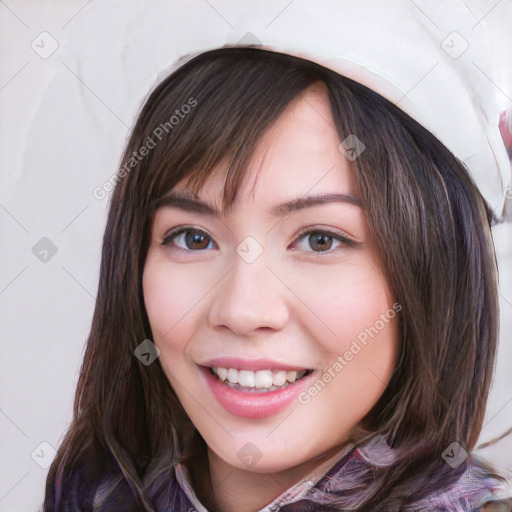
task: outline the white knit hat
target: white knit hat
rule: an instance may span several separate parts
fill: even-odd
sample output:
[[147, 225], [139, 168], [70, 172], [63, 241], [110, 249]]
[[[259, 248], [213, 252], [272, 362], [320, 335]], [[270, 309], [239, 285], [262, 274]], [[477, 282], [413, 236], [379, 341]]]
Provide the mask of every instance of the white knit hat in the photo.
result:
[[497, 68], [486, 31], [472, 8], [481, 7], [482, 1], [445, 0], [434, 2], [406, 0], [294, 0], [280, 11], [276, 9], [276, 2], [241, 0], [231, 3], [229, 10], [218, 14], [230, 14], [223, 24], [201, 25], [201, 31], [182, 34], [170, 50], [175, 58], [175, 65], [161, 73], [162, 77], [199, 53], [226, 45], [257, 44], [263, 48], [306, 58], [366, 85], [398, 106], [431, 132], [465, 163], [478, 186], [498, 217], [502, 216], [507, 198], [512, 199], [511, 166], [498, 127], [505, 94], [496, 83]]

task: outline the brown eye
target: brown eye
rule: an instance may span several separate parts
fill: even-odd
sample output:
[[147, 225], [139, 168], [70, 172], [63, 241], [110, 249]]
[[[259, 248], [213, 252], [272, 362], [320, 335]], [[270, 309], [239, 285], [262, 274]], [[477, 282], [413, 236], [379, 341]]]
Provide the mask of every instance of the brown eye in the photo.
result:
[[169, 233], [162, 242], [162, 245], [167, 245], [172, 243], [182, 249], [190, 251], [199, 251], [212, 248], [209, 244], [214, 244], [210, 236], [202, 230], [187, 228], [182, 228]]
[[209, 237], [205, 234], [201, 232], [193, 231], [188, 231], [184, 237], [185, 243], [188, 249], [194, 249], [199, 250], [208, 248], [209, 243]]
[[328, 250], [332, 247], [333, 243], [333, 237], [327, 234], [318, 232], [309, 234], [309, 246], [315, 251], [324, 251]]
[[349, 238], [343, 234], [321, 229], [310, 229], [301, 233], [295, 240], [293, 248], [307, 252], [311, 252], [319, 254], [326, 253], [332, 253], [336, 252], [336, 249], [351, 248], [355, 248], [361, 246], [361, 244]]

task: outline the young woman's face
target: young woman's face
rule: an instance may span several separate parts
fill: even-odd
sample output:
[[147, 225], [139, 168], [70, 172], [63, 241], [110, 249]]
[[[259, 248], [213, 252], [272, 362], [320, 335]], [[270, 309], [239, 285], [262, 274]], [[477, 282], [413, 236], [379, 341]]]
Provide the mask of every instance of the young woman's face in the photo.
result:
[[235, 468], [257, 472], [282, 471], [338, 449], [346, 441], [349, 431], [367, 414], [383, 392], [393, 372], [397, 351], [397, 305], [379, 262], [358, 199], [354, 195], [353, 178], [348, 159], [342, 154], [324, 85], [310, 87], [301, 98], [294, 102], [260, 141], [238, 199], [231, 211], [215, 215], [221, 204], [225, 163], [217, 168], [195, 200], [183, 182], [174, 188], [168, 204], [156, 211], [143, 277], [144, 300], [162, 367], [179, 400], [211, 451], [225, 463]]

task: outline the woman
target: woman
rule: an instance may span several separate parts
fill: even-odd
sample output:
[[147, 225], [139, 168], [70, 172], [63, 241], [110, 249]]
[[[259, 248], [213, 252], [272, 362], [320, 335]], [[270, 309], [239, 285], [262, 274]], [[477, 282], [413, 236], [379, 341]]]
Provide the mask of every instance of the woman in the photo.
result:
[[205, 52], [189, 60], [162, 82], [148, 98], [133, 129], [117, 178], [105, 233], [98, 299], [77, 391], [73, 422], [49, 472], [44, 510], [301, 510], [475, 510], [499, 489], [501, 476], [471, 454], [481, 429], [494, 363], [497, 333], [496, 275], [490, 228], [494, 215], [461, 162], [424, 127], [376, 92], [309, 60], [256, 48], [230, 47]]

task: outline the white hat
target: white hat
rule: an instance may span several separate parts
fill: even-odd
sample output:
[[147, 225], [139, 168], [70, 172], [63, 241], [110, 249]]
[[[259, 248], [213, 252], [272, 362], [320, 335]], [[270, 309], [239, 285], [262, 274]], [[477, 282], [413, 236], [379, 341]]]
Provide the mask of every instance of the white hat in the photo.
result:
[[498, 71], [488, 36], [473, 9], [483, 5], [480, 1], [445, 0], [434, 2], [406, 0], [294, 0], [279, 10], [276, 2], [239, 0], [216, 14], [224, 19], [224, 23], [201, 24], [201, 29], [191, 32], [184, 28], [170, 51], [175, 57], [174, 66], [165, 70], [165, 75], [197, 54], [223, 45], [258, 44], [263, 48], [307, 58], [368, 86], [398, 106], [432, 133], [466, 165], [482, 193], [498, 216], [502, 216], [507, 196], [512, 199], [511, 165], [499, 130], [500, 111], [505, 110], [504, 101], [508, 98], [496, 82]]

